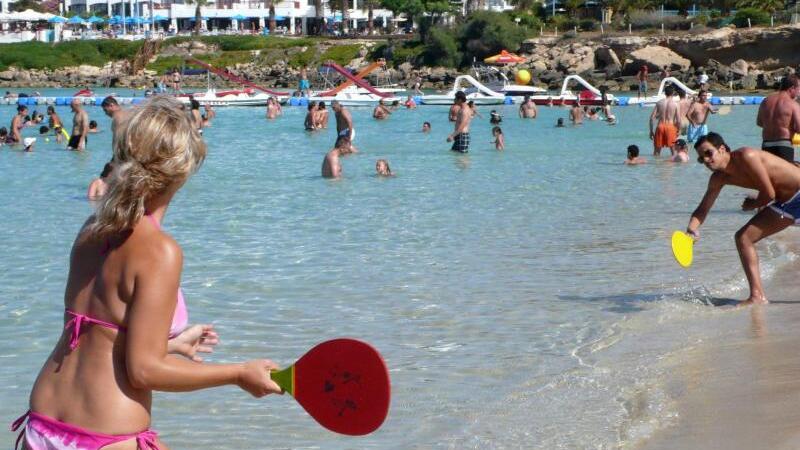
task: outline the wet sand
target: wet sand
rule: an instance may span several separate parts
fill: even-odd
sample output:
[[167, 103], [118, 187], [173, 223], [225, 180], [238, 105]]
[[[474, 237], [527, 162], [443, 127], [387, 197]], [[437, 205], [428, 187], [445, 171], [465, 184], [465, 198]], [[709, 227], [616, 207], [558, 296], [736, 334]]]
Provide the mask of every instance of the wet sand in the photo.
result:
[[800, 261], [794, 261], [778, 272], [766, 286], [766, 292], [772, 304], [766, 307], [753, 307], [731, 312], [731, 333], [721, 342], [709, 342], [680, 356], [678, 361], [674, 363], [673, 378], [667, 382], [668, 389], [677, 403], [678, 417], [675, 425], [660, 431], [636, 448], [644, 450], [691, 449], [800, 449]]

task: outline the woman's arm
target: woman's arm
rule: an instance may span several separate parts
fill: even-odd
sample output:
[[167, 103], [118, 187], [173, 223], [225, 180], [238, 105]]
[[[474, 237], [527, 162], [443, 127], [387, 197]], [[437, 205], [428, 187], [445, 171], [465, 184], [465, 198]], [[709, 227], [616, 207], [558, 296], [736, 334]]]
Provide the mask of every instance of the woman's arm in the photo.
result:
[[269, 360], [256, 360], [241, 364], [201, 364], [167, 354], [167, 344], [171, 317], [175, 309], [182, 262], [181, 250], [173, 240], [164, 236], [159, 241], [142, 249], [137, 255], [140, 269], [136, 271], [133, 296], [128, 309], [126, 352], [126, 366], [129, 380], [135, 388], [177, 392], [198, 390], [211, 387], [234, 384], [258, 397], [282, 391], [269, 377], [270, 370], [278, 367]]

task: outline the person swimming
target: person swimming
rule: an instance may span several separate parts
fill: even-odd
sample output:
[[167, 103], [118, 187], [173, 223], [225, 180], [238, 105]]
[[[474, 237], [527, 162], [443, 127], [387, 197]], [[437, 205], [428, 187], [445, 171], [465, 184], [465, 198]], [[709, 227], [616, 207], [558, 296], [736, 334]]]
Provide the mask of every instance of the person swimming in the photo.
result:
[[627, 148], [627, 158], [624, 162], [625, 165], [637, 165], [644, 164], [648, 161], [644, 158], [639, 156], [640, 150], [637, 145], [629, 145]]
[[376, 172], [378, 176], [392, 176], [394, 175], [389, 165], [387, 160], [383, 159], [379, 159], [376, 163]]
[[423, 123], [422, 128], [422, 132], [425, 133], [430, 132], [431, 130], [431, 126], [430, 122], [427, 122], [427, 121]]
[[502, 123], [502, 116], [495, 110], [491, 110], [490, 115], [490, 124], [493, 125], [497, 125], [501, 123]]

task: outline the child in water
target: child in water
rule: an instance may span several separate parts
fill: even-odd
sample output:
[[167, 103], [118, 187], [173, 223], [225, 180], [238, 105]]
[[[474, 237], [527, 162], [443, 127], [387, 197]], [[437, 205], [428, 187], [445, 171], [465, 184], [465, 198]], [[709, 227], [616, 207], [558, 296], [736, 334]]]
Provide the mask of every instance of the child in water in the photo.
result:
[[376, 163], [376, 172], [378, 176], [394, 176], [394, 175], [390, 168], [387, 160], [383, 159], [379, 159]]
[[95, 120], [91, 120], [89, 123], [89, 127], [88, 132], [91, 133], [98, 133], [98, 125], [96, 121]]
[[638, 146], [634, 145], [629, 145], [627, 149], [627, 158], [624, 162], [625, 165], [637, 165], [644, 164], [648, 161], [644, 158], [639, 156], [639, 150]]
[[687, 142], [683, 139], [678, 139], [675, 143], [675, 150], [676, 152], [671, 159], [672, 162], [676, 162], [681, 163], [689, 162], [688, 149]]
[[492, 128], [492, 133], [495, 138], [494, 142], [496, 150], [504, 150], [504, 136], [502, 130], [498, 125]]
[[493, 125], [497, 125], [501, 123], [502, 121], [502, 117], [496, 110], [492, 110], [490, 113], [490, 124]]

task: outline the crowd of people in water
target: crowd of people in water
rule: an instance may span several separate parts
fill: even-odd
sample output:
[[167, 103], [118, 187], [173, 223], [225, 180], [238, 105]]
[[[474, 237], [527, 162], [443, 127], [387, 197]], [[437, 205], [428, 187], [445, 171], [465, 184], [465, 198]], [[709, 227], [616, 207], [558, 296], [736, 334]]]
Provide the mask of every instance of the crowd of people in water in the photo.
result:
[[[102, 100], [102, 111], [111, 118], [112, 157], [98, 178], [91, 183], [88, 194], [97, 208], [79, 231], [72, 248], [66, 284], [62, 335], [45, 361], [32, 388], [28, 411], [12, 424], [26, 448], [95, 449], [117, 444], [120, 448], [167, 449], [151, 426], [152, 391], [188, 392], [225, 385], [235, 385], [256, 397], [282, 392], [269, 373], [278, 366], [265, 358], [230, 364], [203, 363], [201, 354], [212, 350], [219, 337], [211, 324], [189, 324], [185, 300], [180, 288], [182, 253], [179, 244], [160, 228], [173, 197], [204, 162], [207, 150], [201, 131], [212, 124], [215, 112], [207, 106], [203, 114], [194, 98], [187, 107], [169, 96], [156, 96], [126, 111], [112, 96]], [[699, 240], [699, 229], [723, 187], [728, 184], [758, 191], [758, 195], [745, 198], [741, 208], [758, 212], [734, 236], [751, 292], [747, 303], [766, 303], [754, 244], [800, 221], [800, 169], [795, 163], [791, 137], [800, 131], [800, 79], [794, 75], [783, 78], [778, 92], [767, 97], [759, 108], [756, 125], [762, 128], [761, 148], [744, 147], [733, 151], [718, 133], [709, 132], [706, 119], [716, 111], [709, 106], [703, 92], [689, 102], [671, 91], [658, 103], [648, 121], [655, 157], [666, 147], [681, 162], [688, 161], [688, 144], [693, 142], [698, 161], [712, 171], [706, 192], [689, 221], [686, 232]], [[22, 137], [23, 128], [40, 126], [42, 135], [66, 141], [69, 149], [83, 152], [94, 127], [79, 99], [71, 103], [73, 120], [70, 134], [53, 107], [45, 115], [21, 105], [2, 137], [4, 144], [23, 145], [26, 151], [33, 151], [33, 144]], [[341, 177], [341, 157], [355, 152], [356, 127], [349, 110], [335, 100], [330, 106], [336, 121], [336, 141], [322, 163], [322, 177]], [[447, 114], [454, 127], [446, 138], [454, 152], [467, 153], [471, 146], [470, 123], [480, 114], [461, 92]], [[569, 120], [577, 127], [586, 119], [617, 123], [609, 104], [598, 109], [570, 106]], [[328, 113], [325, 103], [311, 104], [304, 122], [309, 133], [328, 127]], [[505, 149], [501, 114], [493, 110], [489, 117], [496, 150]], [[536, 120], [538, 108], [528, 99], [519, 107], [519, 118]], [[639, 165], [645, 162], [636, 145], [630, 145], [626, 164]], [[373, 113], [374, 120], [385, 120], [395, 106], [380, 104]], [[380, 176], [393, 176], [388, 160], [378, 159], [374, 167]], [[267, 117], [274, 120], [282, 114], [279, 103], [271, 102], [267, 107]], [[424, 122], [422, 132], [431, 132], [431, 123]]]

